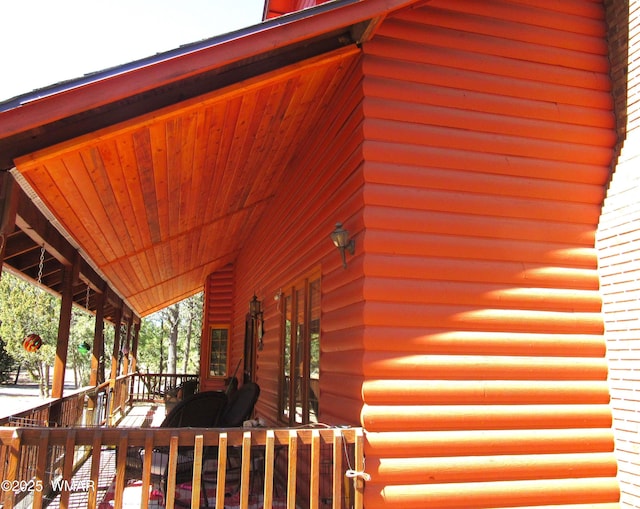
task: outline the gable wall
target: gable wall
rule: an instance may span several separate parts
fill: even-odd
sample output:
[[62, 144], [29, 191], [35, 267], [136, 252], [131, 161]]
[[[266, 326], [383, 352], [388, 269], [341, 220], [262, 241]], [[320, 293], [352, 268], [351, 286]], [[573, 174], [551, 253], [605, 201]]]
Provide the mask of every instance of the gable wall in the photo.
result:
[[619, 495], [613, 446], [601, 308], [594, 239], [615, 138], [613, 127], [603, 5], [598, 2], [575, 0], [564, 2], [443, 1], [431, 1], [386, 20], [372, 41], [364, 45], [364, 248], [364, 405], [361, 419], [367, 431], [366, 468], [372, 477], [365, 490], [366, 509], [398, 507], [462, 508], [550, 506], [596, 508], [615, 507]]
[[613, 86], [620, 140], [617, 164], [607, 191], [597, 237], [605, 325], [610, 371], [611, 395], [621, 490], [621, 505], [625, 508], [640, 508], [640, 290], [637, 260], [640, 256], [640, 178], [639, 174], [640, 154], [640, 111], [637, 90], [640, 85], [640, 77], [638, 65], [638, 42], [640, 38], [639, 1], [606, 1], [611, 51]]

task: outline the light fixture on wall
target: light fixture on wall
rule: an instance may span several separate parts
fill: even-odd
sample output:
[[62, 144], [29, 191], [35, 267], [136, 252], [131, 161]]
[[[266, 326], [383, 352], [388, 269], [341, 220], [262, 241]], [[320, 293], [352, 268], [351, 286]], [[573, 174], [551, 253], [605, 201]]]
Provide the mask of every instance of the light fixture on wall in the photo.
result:
[[253, 319], [257, 319], [258, 317], [262, 315], [262, 305], [261, 300], [260, 302], [255, 294], [254, 295], [249, 303], [249, 307], [250, 315]]
[[261, 351], [263, 347], [263, 329], [264, 323], [262, 306], [262, 302], [258, 300], [257, 296], [254, 293], [254, 295], [249, 303], [249, 314], [254, 324], [254, 329], [257, 333], [257, 346], [259, 351]]
[[342, 223], [337, 222], [335, 229], [330, 235], [331, 239], [336, 247], [337, 247], [341, 254], [343, 265], [345, 269], [347, 268], [346, 257], [346, 252], [352, 255], [355, 253], [355, 239], [349, 239], [349, 232], [342, 227]]

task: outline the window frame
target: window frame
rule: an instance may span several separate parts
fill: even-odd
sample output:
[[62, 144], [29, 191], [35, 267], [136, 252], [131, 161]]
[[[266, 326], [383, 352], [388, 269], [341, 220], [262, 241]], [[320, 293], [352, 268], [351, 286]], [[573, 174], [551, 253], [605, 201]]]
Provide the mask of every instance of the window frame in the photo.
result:
[[[224, 379], [229, 376], [229, 354], [230, 350], [231, 328], [229, 324], [213, 324], [209, 326], [208, 344], [207, 345], [208, 349], [207, 364], [207, 379], [217, 380]], [[213, 346], [213, 334], [215, 330], [226, 330], [226, 348], [224, 366], [224, 374], [220, 375], [213, 375], [211, 369], [211, 358], [214, 351]]]
[[[311, 346], [313, 333], [317, 333], [317, 342], [321, 343], [321, 302], [322, 298], [320, 269], [316, 269], [286, 286], [285, 290], [280, 294], [281, 329], [280, 336], [280, 373], [278, 389], [278, 420], [291, 426], [318, 422], [319, 394], [315, 394], [317, 403], [315, 411], [311, 412], [310, 392], [311, 380]], [[301, 420], [297, 421], [296, 375], [295, 377], [297, 359], [296, 350], [296, 344], [299, 338], [294, 332], [298, 330], [299, 304], [297, 297], [303, 291], [302, 305], [303, 309], [303, 330], [302, 353], [303, 359], [300, 390], [302, 395], [300, 399], [302, 415]], [[318, 287], [317, 318], [313, 315], [311, 290], [315, 283]], [[289, 379], [287, 383], [286, 362], [286, 352], [287, 342], [289, 347]], [[321, 373], [320, 356], [320, 349], [318, 344], [318, 381]], [[287, 322], [287, 315], [292, 316], [288, 335]], [[315, 421], [311, 420], [312, 412], [315, 416]], [[317, 325], [312, 324], [317, 320]]]

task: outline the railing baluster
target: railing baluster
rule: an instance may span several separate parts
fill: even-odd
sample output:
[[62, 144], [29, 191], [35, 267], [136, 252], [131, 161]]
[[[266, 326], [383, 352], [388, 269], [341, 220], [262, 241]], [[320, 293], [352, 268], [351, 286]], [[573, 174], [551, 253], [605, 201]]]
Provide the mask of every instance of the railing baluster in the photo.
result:
[[[200, 506], [201, 486], [202, 478], [203, 454], [203, 436], [198, 434], [195, 438], [193, 470], [192, 487], [192, 500], [191, 505], [192, 509], [198, 509]], [[203, 496], [207, 497], [206, 490]]]
[[141, 509], [148, 509], [149, 499], [149, 493], [151, 482], [151, 476], [152, 460], [154, 441], [154, 435], [152, 430], [150, 430], [145, 434], [144, 457], [142, 476]]
[[[71, 482], [75, 460], [75, 442], [76, 432], [74, 429], [70, 429], [67, 435], [65, 445], [64, 459], [62, 473], [62, 479], [63, 483], [66, 481]], [[70, 492], [64, 485], [60, 495], [60, 507], [63, 509], [67, 509], [69, 502]]]
[[289, 431], [288, 450], [288, 461], [287, 484], [287, 509], [296, 509], [296, 483], [297, 477], [296, 473], [297, 469], [297, 433], [294, 429]]
[[[18, 469], [21, 457], [21, 430], [15, 430], [12, 436], [10, 447], [10, 454], [6, 480], [10, 481], [10, 487], [17, 478]], [[4, 509], [12, 509], [14, 504], [14, 492], [10, 490], [3, 493], [6, 495]]]
[[241, 472], [240, 503], [240, 509], [248, 509], [250, 481], [251, 461], [251, 432], [246, 430], [243, 434], [242, 447]]
[[218, 445], [217, 481], [216, 490], [216, 509], [224, 509], [224, 499], [226, 488], [226, 475], [227, 453], [228, 436], [226, 432], [222, 432], [219, 436]]
[[313, 429], [311, 436], [311, 461], [310, 484], [310, 509], [318, 509], [319, 497], [320, 460], [320, 434], [317, 429]]
[[178, 448], [179, 436], [173, 434], [170, 439], [170, 443], [168, 463], [166, 499], [166, 509], [174, 509], [175, 494], [178, 453]]
[[267, 430], [265, 442], [264, 467], [264, 479], [263, 477], [264, 484], [263, 509], [272, 509], [273, 499], [274, 468], [275, 450], [275, 434], [273, 430]]
[[[355, 439], [354, 437], [355, 444], [354, 448], [355, 460], [355, 470], [358, 472], [364, 472], [364, 457], [363, 450], [364, 444], [363, 431], [359, 428], [355, 430]], [[354, 480], [354, 509], [363, 509], [364, 482], [363, 478], [355, 477]]]
[[[35, 479], [41, 482], [43, 488], [46, 480], [46, 473], [48, 456], [49, 436], [50, 432], [48, 429], [44, 429], [40, 436], [40, 441], [37, 450], [38, 451], [37, 455], [36, 472]], [[41, 507], [42, 505], [43, 489], [41, 490], [34, 490], [34, 496], [33, 507]]]
[[122, 453], [117, 454], [116, 469], [116, 476], [115, 505], [115, 509], [121, 509], [122, 507], [123, 495], [125, 483], [126, 461], [126, 453], [128, 446], [128, 432], [124, 431], [119, 439], [118, 450]]
[[97, 506], [97, 496], [98, 492], [100, 468], [102, 448], [102, 429], [97, 429], [93, 438], [91, 456], [91, 468], [90, 475], [92, 483], [92, 487], [88, 494], [88, 509], [95, 509]]
[[334, 430], [333, 437], [333, 458], [332, 481], [332, 509], [340, 509], [341, 507], [343, 477], [342, 468], [342, 455], [343, 445], [342, 430]]

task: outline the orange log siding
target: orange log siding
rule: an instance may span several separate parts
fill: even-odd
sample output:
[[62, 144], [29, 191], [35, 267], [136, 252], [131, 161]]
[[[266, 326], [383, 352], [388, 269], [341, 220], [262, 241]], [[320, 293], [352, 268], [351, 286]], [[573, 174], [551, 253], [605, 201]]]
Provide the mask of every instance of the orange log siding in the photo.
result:
[[[311, 271], [321, 271], [321, 338], [320, 421], [331, 424], [361, 424], [366, 430], [366, 508], [443, 508], [538, 507], [610, 509], [619, 507], [599, 286], [595, 235], [615, 140], [603, 6], [593, 1], [542, 2], [538, 0], [477, 2], [433, 0], [388, 17], [372, 40], [363, 44], [363, 56], [345, 55], [333, 72], [344, 86], [319, 114], [310, 98], [309, 111], [319, 119], [303, 150], [286, 161], [286, 176], [262, 222], [245, 244], [234, 266], [233, 342], [242, 345], [248, 302], [255, 293], [264, 305], [264, 349], [258, 352], [257, 380], [262, 390], [256, 414], [277, 424], [282, 322], [280, 292]], [[356, 252], [345, 271], [327, 235], [340, 220], [356, 239]]]
[[[348, 323], [361, 337], [343, 336], [349, 348], [363, 343], [362, 423], [367, 431], [367, 470], [372, 476], [365, 489], [365, 507], [485, 508], [490, 507], [616, 507], [619, 495], [616, 473], [595, 248], [593, 244], [615, 139], [603, 8], [598, 2], [462, 2], [433, 1], [386, 19], [372, 41], [364, 45], [364, 246], [362, 302], [350, 304], [364, 322]], [[322, 360], [347, 372], [352, 361], [338, 348]], [[328, 324], [336, 329], [348, 322], [346, 313]]]
[[[234, 267], [229, 265], [210, 275], [205, 284], [205, 294], [202, 342], [201, 346], [200, 381], [200, 391], [224, 389], [224, 379], [209, 377], [209, 362], [211, 350], [210, 345], [210, 329], [214, 326], [218, 327], [226, 325], [231, 326], [233, 317], [234, 273]], [[232, 342], [228, 364], [229, 376], [231, 376], [239, 359], [242, 355], [242, 343]], [[241, 370], [238, 377], [242, 379]]]

